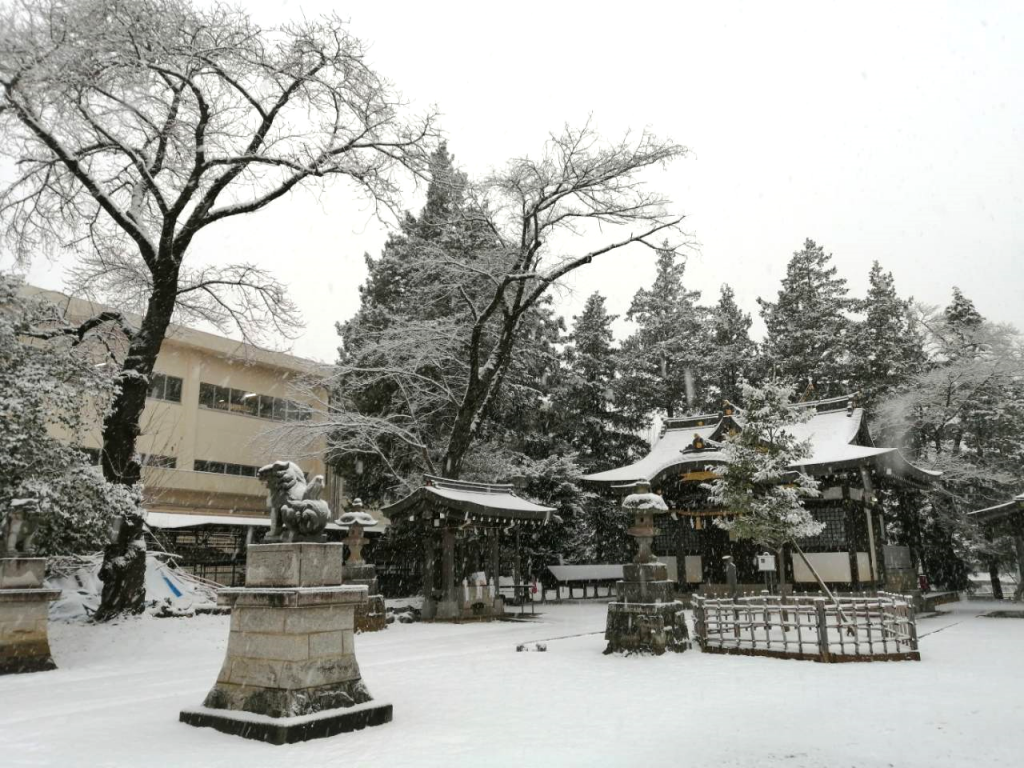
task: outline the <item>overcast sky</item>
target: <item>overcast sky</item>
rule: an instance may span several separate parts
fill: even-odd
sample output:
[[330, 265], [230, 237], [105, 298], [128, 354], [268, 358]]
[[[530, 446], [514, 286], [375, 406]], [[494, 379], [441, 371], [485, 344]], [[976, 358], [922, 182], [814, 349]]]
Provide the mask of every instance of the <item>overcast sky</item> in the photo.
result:
[[[420, 111], [436, 103], [456, 162], [474, 176], [517, 155], [537, 155], [548, 132], [592, 117], [611, 138], [645, 126], [690, 148], [691, 155], [651, 179], [674, 202], [700, 246], [688, 259], [687, 281], [711, 303], [726, 280], [758, 324], [755, 298], [775, 296], [788, 259], [808, 236], [823, 244], [855, 293], [863, 292], [872, 259], [894, 273], [898, 290], [927, 303], [945, 304], [957, 284], [989, 319], [1024, 324], [1024, 3], [683, 3], [450, 2], [410, 3], [249, 0], [245, 4], [264, 25], [334, 9], [351, 19], [351, 31], [371, 44], [370, 60]], [[251, 260], [277, 269], [305, 310], [308, 331], [293, 347], [298, 354], [331, 361], [337, 342], [332, 323], [350, 316], [358, 305], [357, 287], [365, 277], [362, 252], [379, 253], [385, 229], [340, 185], [321, 195], [299, 193], [253, 216], [215, 227], [195, 241], [202, 259]], [[611, 311], [624, 314], [635, 291], [654, 277], [654, 253], [642, 248], [582, 268], [559, 304], [569, 318], [595, 289], [608, 296]], [[37, 264], [29, 277], [48, 287], [60, 287], [60, 270]]]

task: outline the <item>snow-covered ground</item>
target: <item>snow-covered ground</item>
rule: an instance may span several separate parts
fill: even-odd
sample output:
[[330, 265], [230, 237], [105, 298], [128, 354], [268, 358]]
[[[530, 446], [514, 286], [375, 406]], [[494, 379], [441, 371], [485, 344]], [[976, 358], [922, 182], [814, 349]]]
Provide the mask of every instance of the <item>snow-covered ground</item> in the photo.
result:
[[[543, 605], [544, 616], [532, 624], [393, 625], [384, 633], [357, 636], [357, 652], [367, 684], [375, 697], [395, 705], [392, 724], [297, 745], [271, 746], [177, 723], [179, 709], [200, 703], [219, 671], [227, 638], [228, 616], [206, 616], [184, 619], [141, 618], [105, 626], [52, 623], [51, 640], [59, 670], [0, 678], [0, 762], [4, 766], [176, 766], [230, 768], [349, 766], [657, 766], [928, 766], [1019, 766], [1024, 754], [1024, 652], [1024, 620], [977, 617], [991, 605], [967, 602], [944, 607], [944, 615], [919, 622], [923, 662], [828, 665], [776, 659], [703, 655], [696, 651], [658, 658], [602, 656], [605, 603]], [[547, 653], [516, 653], [516, 644], [544, 640]]]

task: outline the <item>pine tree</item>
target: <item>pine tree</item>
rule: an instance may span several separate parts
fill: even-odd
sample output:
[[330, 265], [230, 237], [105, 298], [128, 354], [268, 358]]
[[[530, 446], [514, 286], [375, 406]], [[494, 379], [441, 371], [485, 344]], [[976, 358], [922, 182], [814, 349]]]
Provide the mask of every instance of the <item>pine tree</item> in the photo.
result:
[[844, 394], [848, 388], [852, 326], [847, 314], [854, 309], [854, 301], [849, 298], [845, 279], [837, 277], [837, 270], [831, 263], [831, 256], [812, 240], [806, 239], [803, 250], [794, 253], [787, 267], [787, 272], [775, 303], [758, 298], [767, 331], [765, 344], [766, 362], [775, 376], [797, 382], [806, 399], [818, 399]]
[[923, 368], [925, 361], [923, 340], [912, 312], [912, 301], [901, 299], [896, 292], [892, 274], [883, 271], [878, 261], [874, 261], [869, 274], [869, 288], [865, 299], [856, 303], [856, 308], [863, 316], [863, 320], [855, 325], [852, 341], [851, 381], [862, 396], [861, 404], [871, 413], [876, 403], [907, 385]]
[[809, 453], [809, 442], [799, 442], [788, 429], [794, 424], [808, 420], [813, 414], [812, 410], [791, 408], [788, 404], [794, 389], [789, 385], [769, 382], [758, 388], [744, 383], [741, 387], [744, 406], [742, 431], [727, 437], [721, 450], [724, 459], [719, 478], [709, 484], [709, 503], [728, 511], [732, 519], [715, 518], [715, 524], [737, 538], [750, 540], [779, 552], [779, 573], [784, 575], [783, 547], [796, 539], [816, 535], [824, 528], [804, 506], [804, 499], [818, 496], [817, 481], [803, 473], [793, 471], [791, 467]]
[[707, 378], [712, 401], [728, 400], [741, 405], [741, 382], [752, 380], [757, 362], [757, 346], [750, 338], [751, 317], [736, 304], [734, 290], [727, 284], [722, 284], [719, 301], [711, 311], [711, 332], [713, 344], [709, 354], [707, 366], [708, 374]]
[[641, 289], [635, 294], [626, 318], [637, 323], [637, 330], [622, 344], [621, 377], [617, 389], [622, 407], [632, 416], [645, 419], [656, 413], [670, 417], [706, 409], [711, 397], [706, 385], [708, 358], [711, 345], [707, 309], [698, 305], [701, 292], [686, 290], [683, 281], [686, 264], [669, 251], [660, 251], [658, 257], [656, 278], [650, 289]]
[[610, 466], [620, 466], [638, 458], [646, 445], [636, 434], [641, 425], [635, 417], [631, 417], [613, 406], [614, 388], [617, 376], [618, 357], [613, 345], [612, 324], [617, 317], [608, 313], [605, 307], [605, 298], [595, 292], [587, 300], [581, 313], [574, 317], [574, 325], [565, 354], [565, 364], [559, 387], [554, 396], [553, 409], [557, 413], [559, 433], [578, 455], [578, 462], [585, 471], [593, 471]]
[[[640, 458], [648, 447], [638, 435], [642, 423], [614, 406], [613, 395], [617, 374], [618, 356], [613, 344], [612, 325], [617, 316], [607, 313], [604, 297], [595, 292], [587, 300], [581, 313], [574, 317], [574, 324], [564, 356], [565, 363], [552, 402], [557, 434], [575, 454], [577, 463], [587, 472], [627, 464]], [[620, 562], [627, 553], [627, 535], [628, 519], [615, 502], [591, 493], [584, 501], [582, 512], [585, 518], [578, 526], [579, 549], [572, 556], [577, 562]]]

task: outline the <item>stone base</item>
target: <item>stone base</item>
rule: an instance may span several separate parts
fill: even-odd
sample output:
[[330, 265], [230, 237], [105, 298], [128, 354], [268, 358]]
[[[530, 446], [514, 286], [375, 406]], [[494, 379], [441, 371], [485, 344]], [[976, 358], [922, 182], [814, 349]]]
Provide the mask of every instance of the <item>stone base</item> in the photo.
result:
[[385, 601], [383, 595], [378, 594], [369, 596], [366, 602], [356, 609], [355, 620], [355, 629], [356, 633], [381, 631], [387, 628], [387, 615]]
[[476, 597], [471, 594], [469, 599], [443, 600], [425, 599], [422, 611], [422, 620], [427, 621], [449, 621], [453, 622], [472, 621], [491, 621], [500, 619], [505, 615], [503, 597], [499, 595], [492, 598], [488, 596], [482, 597]]
[[689, 634], [685, 619], [683, 603], [677, 601], [658, 603], [609, 603], [605, 639], [609, 642], [604, 653], [622, 652], [631, 653], [650, 653], [660, 655], [667, 651], [684, 652], [689, 646]]
[[181, 722], [280, 745], [317, 738], [388, 722], [393, 714], [391, 705], [375, 704], [362, 680], [354, 649], [354, 620], [356, 609], [367, 602], [367, 586], [342, 584], [341, 544], [294, 543], [250, 546], [247, 565], [247, 587], [220, 590], [217, 602], [232, 605], [230, 632], [225, 659], [218, 678], [201, 708], [181, 711]]
[[0, 675], [42, 671], [55, 669], [48, 640], [48, 603], [60, 597], [60, 590], [42, 588], [45, 571], [45, 558], [8, 558], [0, 560], [0, 622]]
[[42, 588], [45, 578], [46, 558], [17, 556], [17, 557], [0, 558], [0, 590]]
[[384, 598], [379, 591], [379, 584], [374, 565], [368, 564], [359, 565], [344, 565], [343, 570], [344, 583], [350, 585], [362, 585], [367, 587], [368, 593], [368, 598], [366, 602], [357, 607], [355, 615], [355, 629], [356, 633], [381, 631], [387, 628], [387, 618]]
[[344, 709], [328, 710], [301, 717], [277, 718], [229, 711], [201, 708], [182, 710], [179, 717], [181, 722], [198, 727], [210, 727], [221, 732], [278, 745], [301, 742], [388, 723], [392, 720], [392, 705], [373, 702]]
[[204, 702], [207, 708], [244, 711], [277, 718], [302, 716], [324, 710], [364, 703], [372, 698], [362, 683], [354, 648], [354, 611], [365, 600], [366, 590], [361, 585], [307, 588], [221, 589], [222, 596], [233, 599], [230, 632], [226, 657], [217, 681]]

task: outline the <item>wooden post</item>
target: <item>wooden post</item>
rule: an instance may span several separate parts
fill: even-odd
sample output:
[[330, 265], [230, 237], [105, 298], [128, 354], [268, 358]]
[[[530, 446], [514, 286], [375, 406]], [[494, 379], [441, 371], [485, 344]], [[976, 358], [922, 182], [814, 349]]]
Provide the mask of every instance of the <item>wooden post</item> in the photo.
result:
[[863, 491], [864, 496], [863, 501], [865, 520], [867, 531], [867, 539], [872, 586], [877, 587], [879, 575], [872, 510], [872, 501], [874, 494], [870, 471], [867, 467], [861, 467], [861, 472]]
[[442, 533], [442, 592], [444, 600], [452, 602], [456, 601], [455, 564], [455, 546], [456, 542], [455, 531], [446, 526]]
[[1024, 599], [1024, 524], [1020, 524], [1014, 538], [1014, 542], [1018, 563], [1019, 577], [1018, 584], [1013, 596], [1014, 601], [1019, 601]]
[[489, 531], [489, 563], [488, 568], [490, 575], [494, 580], [495, 589], [497, 590], [499, 586], [500, 572], [500, 551], [499, 528], [491, 528]]
[[918, 639], [916, 625], [915, 609], [912, 601], [908, 600], [906, 604], [909, 642], [911, 651], [918, 651]]
[[435, 581], [436, 539], [433, 531], [427, 526], [424, 538], [424, 552], [422, 589], [424, 598], [428, 600], [432, 599]]
[[707, 635], [705, 609], [701, 598], [694, 596], [694, 614], [696, 639], [703, 652]]
[[817, 626], [817, 631], [819, 654], [822, 661], [827, 662], [830, 660], [830, 656], [825, 602], [823, 598], [816, 598], [814, 601]]

